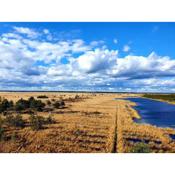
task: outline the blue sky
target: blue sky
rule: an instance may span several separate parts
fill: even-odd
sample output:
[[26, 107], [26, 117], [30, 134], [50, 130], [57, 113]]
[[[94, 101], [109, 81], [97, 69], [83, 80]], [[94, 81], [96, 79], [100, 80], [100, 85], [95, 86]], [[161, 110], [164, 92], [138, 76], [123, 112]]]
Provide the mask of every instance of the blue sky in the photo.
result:
[[62, 23], [53, 23], [49, 22], [39, 23], [28, 23], [0, 23], [0, 90], [71, 90], [128, 91], [145, 92], [149, 91], [160, 92], [175, 92], [175, 31], [175, 23], [132, 23], [99, 23], [95, 22], [83, 23], [72, 22]]

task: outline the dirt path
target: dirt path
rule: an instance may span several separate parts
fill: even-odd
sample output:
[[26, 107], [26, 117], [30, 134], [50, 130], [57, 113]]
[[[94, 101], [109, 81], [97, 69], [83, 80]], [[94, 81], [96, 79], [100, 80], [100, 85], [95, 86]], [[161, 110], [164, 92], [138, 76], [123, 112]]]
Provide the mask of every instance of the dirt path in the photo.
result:
[[114, 130], [113, 143], [112, 149], [111, 153], [117, 153], [117, 125], [118, 111], [118, 107], [116, 107], [116, 111], [114, 125]]

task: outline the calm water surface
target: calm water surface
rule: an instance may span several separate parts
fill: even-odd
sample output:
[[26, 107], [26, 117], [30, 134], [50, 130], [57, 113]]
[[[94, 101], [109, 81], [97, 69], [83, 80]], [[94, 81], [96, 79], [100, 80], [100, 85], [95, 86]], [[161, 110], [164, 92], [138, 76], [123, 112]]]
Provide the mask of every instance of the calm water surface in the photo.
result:
[[126, 99], [136, 103], [138, 105], [133, 108], [136, 109], [141, 117], [141, 119], [136, 119], [135, 121], [138, 123], [146, 123], [158, 126], [159, 127], [168, 127], [175, 128], [175, 105], [169, 104], [165, 102], [162, 102], [150, 99], [142, 98], [128, 98]]

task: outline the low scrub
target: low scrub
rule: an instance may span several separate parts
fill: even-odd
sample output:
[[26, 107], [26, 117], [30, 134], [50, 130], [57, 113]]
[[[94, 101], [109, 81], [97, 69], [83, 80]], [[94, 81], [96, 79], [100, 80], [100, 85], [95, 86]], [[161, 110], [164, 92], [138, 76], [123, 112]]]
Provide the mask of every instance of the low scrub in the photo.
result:
[[53, 117], [49, 115], [45, 120], [45, 124], [53, 124], [57, 122], [53, 119]]
[[33, 109], [39, 111], [43, 111], [44, 106], [45, 108], [45, 102], [44, 104], [41, 100], [37, 100], [33, 97], [31, 97], [27, 100], [21, 99], [16, 102], [15, 109], [18, 111], [20, 111], [28, 109]]
[[8, 110], [13, 108], [14, 104], [13, 105], [13, 101], [9, 101], [6, 99], [4, 99], [0, 101], [0, 113], [1, 113]]
[[37, 96], [37, 98], [48, 98], [48, 96], [44, 95], [39, 95], [41, 96]]
[[17, 115], [15, 116], [11, 115], [7, 115], [5, 119], [5, 123], [10, 126], [23, 128], [25, 126], [25, 122], [22, 117], [21, 115]]
[[44, 125], [51, 124], [57, 123], [56, 122], [52, 116], [50, 114], [47, 118], [41, 117], [43, 116], [34, 115], [32, 114], [29, 119], [30, 127], [33, 129], [31, 130], [36, 130], [36, 131], [44, 128]]
[[4, 129], [1, 125], [0, 128], [0, 141], [3, 141], [5, 136], [4, 131]]
[[36, 115], [31, 115], [29, 119], [30, 125], [33, 131], [34, 130], [38, 130], [43, 129], [43, 126], [45, 123], [44, 117]]
[[65, 106], [65, 102], [63, 101], [57, 101], [52, 105], [56, 108], [64, 108]]
[[46, 102], [49, 107], [51, 104], [52, 104], [50, 100], [46, 100], [48, 101]]
[[4, 131], [3, 124], [4, 122], [2, 118], [1, 117], [0, 115], [0, 140], [1, 142], [4, 138]]
[[131, 147], [130, 153], [150, 153], [151, 151], [151, 150], [148, 145], [142, 142], [141, 143], [137, 143], [132, 149]]
[[143, 97], [155, 99], [157, 99], [169, 101], [175, 101], [175, 94], [144, 94]]

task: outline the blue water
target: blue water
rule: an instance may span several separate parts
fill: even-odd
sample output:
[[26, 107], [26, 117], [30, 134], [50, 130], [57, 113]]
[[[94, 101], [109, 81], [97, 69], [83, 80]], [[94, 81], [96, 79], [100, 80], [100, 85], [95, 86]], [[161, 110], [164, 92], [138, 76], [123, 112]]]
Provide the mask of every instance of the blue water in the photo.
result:
[[168, 127], [175, 128], [175, 105], [169, 104], [165, 102], [162, 102], [150, 99], [142, 98], [128, 98], [126, 99], [136, 103], [138, 105], [133, 108], [136, 109], [141, 117], [141, 119], [135, 119], [135, 122], [140, 123], [145, 123], [153, 125], [160, 127]]
[[136, 143], [141, 143], [139, 142], [149, 143], [149, 140], [144, 140], [136, 138], [129, 138], [126, 140]]
[[[134, 138], [129, 138], [126, 140], [136, 143], [141, 143], [139, 142], [149, 143], [149, 140], [142, 139]], [[161, 144], [161, 141], [158, 141], [154, 140], [154, 143], [159, 144]], [[173, 139], [171, 135], [170, 137]]]
[[171, 139], [175, 140], [175, 135], [173, 134], [171, 134], [169, 135]]

